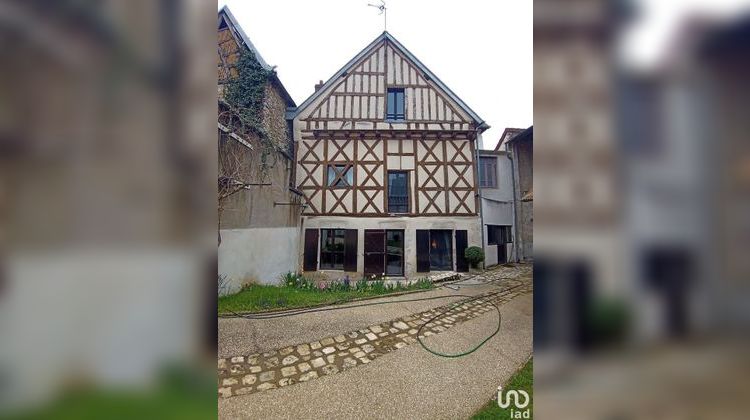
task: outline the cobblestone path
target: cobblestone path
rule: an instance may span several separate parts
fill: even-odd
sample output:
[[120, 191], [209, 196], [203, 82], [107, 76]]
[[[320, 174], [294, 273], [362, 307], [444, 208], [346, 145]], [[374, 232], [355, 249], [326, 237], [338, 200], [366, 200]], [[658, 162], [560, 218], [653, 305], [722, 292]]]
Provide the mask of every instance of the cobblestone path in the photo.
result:
[[339, 335], [263, 353], [224, 358], [218, 359], [218, 395], [225, 398], [265, 391], [312, 380], [325, 375], [331, 375], [370, 362], [386, 353], [417, 343], [417, 333], [420, 327], [431, 318], [448, 309], [448, 313], [423, 328], [421, 338], [437, 334], [489, 311], [494, 311], [493, 304], [499, 306], [519, 295], [532, 292], [531, 265], [522, 265], [514, 267], [501, 267], [473, 277], [471, 283], [492, 284], [499, 286], [494, 290], [477, 295], [475, 300], [466, 298], [458, 299], [432, 309]]

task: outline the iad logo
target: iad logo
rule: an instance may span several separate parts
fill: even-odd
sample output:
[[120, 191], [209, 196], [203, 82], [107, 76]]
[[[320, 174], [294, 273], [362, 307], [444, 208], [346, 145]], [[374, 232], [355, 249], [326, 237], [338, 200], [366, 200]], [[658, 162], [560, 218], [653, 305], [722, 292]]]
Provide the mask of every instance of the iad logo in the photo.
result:
[[511, 406], [511, 398], [513, 401], [513, 407], [510, 408], [510, 419], [530, 419], [530, 409], [525, 408], [529, 405], [530, 398], [527, 392], [522, 390], [518, 391], [514, 390], [510, 390], [505, 393], [505, 398], [503, 398], [502, 386], [498, 387], [497, 399], [499, 407], [505, 409]]

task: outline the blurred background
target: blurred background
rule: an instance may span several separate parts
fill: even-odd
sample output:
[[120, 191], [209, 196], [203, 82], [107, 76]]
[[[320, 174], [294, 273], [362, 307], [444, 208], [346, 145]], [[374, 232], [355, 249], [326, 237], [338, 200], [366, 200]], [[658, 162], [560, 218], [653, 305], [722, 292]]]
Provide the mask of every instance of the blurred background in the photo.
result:
[[151, 1], [7, 0], [0, 2], [0, 219], [0, 398], [0, 417], [23, 418], [210, 418], [215, 416], [216, 242], [216, 120], [215, 3], [201, 1], [155, 0]]
[[746, 418], [750, 408], [750, 354], [747, 340], [750, 323], [750, 48], [750, 6], [747, 1], [577, 0], [535, 0], [534, 32], [535, 208], [534, 231], [535, 297], [535, 415], [544, 419], [719, 418]]

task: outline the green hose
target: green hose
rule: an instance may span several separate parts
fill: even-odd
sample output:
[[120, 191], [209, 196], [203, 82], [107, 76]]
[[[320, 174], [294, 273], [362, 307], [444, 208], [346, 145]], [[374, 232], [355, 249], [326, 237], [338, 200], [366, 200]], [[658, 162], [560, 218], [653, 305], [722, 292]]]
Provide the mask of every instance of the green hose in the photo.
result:
[[421, 339], [421, 331], [425, 326], [439, 318], [444, 316], [456, 307], [472, 301], [491, 296], [493, 295], [486, 296], [483, 296], [465, 301], [456, 303], [448, 309], [431, 318], [426, 322], [420, 326], [417, 332], [417, 339], [419, 343], [424, 349], [430, 353], [441, 357], [452, 358], [456, 358], [466, 356], [474, 352], [499, 333], [501, 326], [501, 312], [497, 305], [496, 305], [490, 301], [489, 302], [496, 310], [498, 314], [498, 321], [496, 330], [477, 345], [471, 349], [465, 352], [451, 354], [439, 352], [429, 348]]

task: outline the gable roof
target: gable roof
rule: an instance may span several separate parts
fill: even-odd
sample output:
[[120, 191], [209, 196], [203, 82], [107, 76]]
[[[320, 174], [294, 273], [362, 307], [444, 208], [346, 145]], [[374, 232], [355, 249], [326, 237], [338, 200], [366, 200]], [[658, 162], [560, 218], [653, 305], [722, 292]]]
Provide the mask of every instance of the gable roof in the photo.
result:
[[228, 6], [224, 5], [218, 13], [217, 27], [222, 28], [222, 21], [226, 22], [229, 28], [235, 35], [239, 37], [238, 42], [240, 42], [253, 53], [255, 57], [263, 69], [273, 72], [272, 81], [281, 91], [282, 95], [286, 101], [288, 106], [296, 106], [294, 101], [278, 77], [275, 71], [275, 66], [270, 66], [263, 58], [250, 39], [239, 24], [234, 16], [231, 12]]
[[510, 140], [525, 129], [521, 128], [518, 128], [506, 127], [501, 135], [499, 140], [494, 150], [499, 150], [502, 145], [510, 141]]
[[481, 131], [488, 129], [489, 125], [482, 119], [420, 61], [408, 50], [388, 32], [386, 30], [348, 62], [309, 97], [294, 111], [294, 118], [298, 115], [306, 108], [325, 92], [338, 80], [349, 72], [352, 67], [378, 47], [382, 42], [387, 41], [396, 49], [406, 57], [425, 75], [427, 79], [433, 82], [452, 100], [465, 112], [467, 113]]

